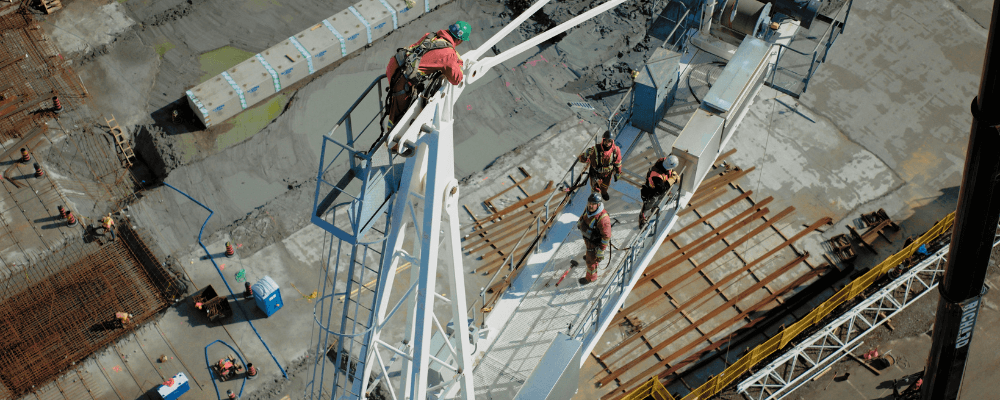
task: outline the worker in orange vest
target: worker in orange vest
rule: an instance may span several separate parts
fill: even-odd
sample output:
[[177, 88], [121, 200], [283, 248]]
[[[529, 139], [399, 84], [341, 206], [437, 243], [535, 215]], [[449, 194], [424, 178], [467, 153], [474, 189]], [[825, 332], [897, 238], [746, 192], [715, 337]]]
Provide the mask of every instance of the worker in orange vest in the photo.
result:
[[614, 138], [611, 132], [606, 130], [598, 143], [584, 151], [578, 158], [578, 162], [589, 164], [589, 173], [591, 186], [593, 192], [601, 194], [602, 198], [606, 201], [610, 199], [608, 190], [612, 177], [616, 182], [621, 172], [621, 163], [622, 159], [620, 147], [614, 142]]
[[676, 156], [671, 155], [667, 157], [660, 158], [652, 165], [647, 173], [645, 181], [640, 189], [640, 193], [643, 203], [639, 218], [639, 229], [642, 229], [646, 223], [646, 215], [647, 211], [652, 210], [657, 206], [662, 198], [679, 179], [680, 175], [673, 170], [678, 166], [679, 161]]
[[603, 259], [611, 238], [611, 218], [601, 201], [601, 197], [596, 193], [592, 193], [588, 199], [588, 203], [578, 222], [578, 226], [583, 236], [586, 247], [585, 262], [587, 266], [587, 273], [585, 278], [581, 278], [580, 283], [584, 284], [596, 281], [598, 277], [598, 266]]
[[106, 235], [110, 231], [111, 239], [112, 241], [116, 240], [115, 231], [113, 227], [115, 223], [111, 216], [110, 212], [108, 215], [101, 218], [101, 223]]

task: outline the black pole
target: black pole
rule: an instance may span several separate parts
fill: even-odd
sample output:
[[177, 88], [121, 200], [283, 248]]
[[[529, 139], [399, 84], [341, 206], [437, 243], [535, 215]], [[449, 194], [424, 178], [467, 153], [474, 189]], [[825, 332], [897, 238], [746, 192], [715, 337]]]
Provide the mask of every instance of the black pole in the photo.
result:
[[1000, 214], [1000, 112], [1000, 49], [994, 48], [1000, 14], [1000, 0], [995, 0], [987, 44], [980, 88], [977, 98], [973, 100], [971, 107], [973, 118], [965, 166], [945, 275], [939, 287], [940, 297], [933, 333], [933, 341], [921, 395], [924, 400], [949, 400], [958, 399], [983, 291], [986, 273]]

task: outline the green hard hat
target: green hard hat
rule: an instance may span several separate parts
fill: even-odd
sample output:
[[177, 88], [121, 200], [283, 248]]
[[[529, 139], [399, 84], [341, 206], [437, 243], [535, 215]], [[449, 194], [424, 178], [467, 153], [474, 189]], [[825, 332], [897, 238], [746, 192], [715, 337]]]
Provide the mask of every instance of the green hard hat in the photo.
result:
[[451, 35], [456, 39], [464, 41], [468, 41], [470, 36], [471, 31], [471, 27], [467, 22], [463, 21], [457, 21], [457, 22], [449, 26], [448, 30]]

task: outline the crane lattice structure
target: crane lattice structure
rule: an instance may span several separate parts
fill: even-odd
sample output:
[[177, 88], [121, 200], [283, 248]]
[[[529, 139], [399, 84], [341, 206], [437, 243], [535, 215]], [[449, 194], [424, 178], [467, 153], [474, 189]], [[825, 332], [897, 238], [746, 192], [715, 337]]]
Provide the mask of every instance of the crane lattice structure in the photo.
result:
[[[570, 329], [526, 332], [507, 329], [514, 318], [552, 318], [544, 313], [528, 313], [517, 305], [551, 301], [546, 293], [524, 293], [522, 298], [501, 304], [477, 324], [470, 320], [460, 242], [458, 204], [460, 190], [454, 167], [454, 105], [467, 86], [482, 78], [490, 69], [624, 2], [611, 0], [490, 58], [483, 55], [549, 1], [539, 0], [478, 48], [463, 54], [465, 80], [457, 85], [444, 82], [440, 89], [411, 106], [393, 129], [373, 142], [360, 134], [379, 123], [383, 76], [373, 81], [323, 141], [312, 222], [329, 233], [323, 247], [327, 260], [320, 278], [323, 295], [317, 302], [314, 317], [318, 326], [312, 382], [306, 390], [308, 398], [359, 399], [377, 392], [384, 398], [403, 399], [496, 397], [491, 391], [498, 375], [516, 376], [506, 390], [512, 398], [567, 398], [573, 394], [582, 361], [589, 354], [677, 219], [677, 212], [685, 207], [746, 114], [758, 92], [769, 77], [773, 84], [779, 72], [776, 63], [799, 27], [797, 21], [771, 25], [770, 3], [757, 11], [738, 45], [718, 45], [710, 34], [711, 22], [737, 16], [737, 0], [703, 2], [698, 27], [681, 31], [686, 42], [703, 49], [715, 47], [720, 57], [733, 60], [705, 99], [704, 112], [697, 112], [674, 144], [671, 152], [681, 158], [682, 183], [674, 186], [646, 227], [612, 239], [626, 249], [611, 257], [612, 271], [573, 305], [559, 308], [570, 322]], [[532, 356], [522, 373], [494, 365], [504, 352], [490, 347], [509, 335], [524, 335], [525, 340], [550, 351]], [[570, 249], [579, 244], [562, 217], [545, 239], [558, 249]], [[617, 139], [620, 147], [631, 149], [644, 133], [623, 123]], [[356, 134], [352, 118], [366, 108], [378, 110]], [[542, 257], [517, 276], [537, 276], [550, 261]], [[577, 215], [585, 202], [575, 198], [564, 212]], [[690, 67], [690, 52], [679, 71], [682, 76]], [[334, 133], [346, 129], [346, 142], [339, 141]], [[800, 91], [814, 70], [811, 63]], [[408, 269], [410, 280], [396, 280]], [[531, 372], [543, 363], [549, 371]]]

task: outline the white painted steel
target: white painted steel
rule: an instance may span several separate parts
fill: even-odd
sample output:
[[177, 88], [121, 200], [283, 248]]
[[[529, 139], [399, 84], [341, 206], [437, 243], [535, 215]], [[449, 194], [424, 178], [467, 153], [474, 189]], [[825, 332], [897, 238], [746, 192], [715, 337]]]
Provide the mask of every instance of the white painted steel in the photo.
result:
[[[756, 400], [782, 399], [821, 371], [834, 355], [858, 343], [866, 335], [936, 287], [942, 277], [950, 246], [945, 246], [890, 283], [813, 334], [737, 385], [737, 389], [749, 398]], [[1000, 233], [995, 238], [993, 247], [1000, 246]]]

